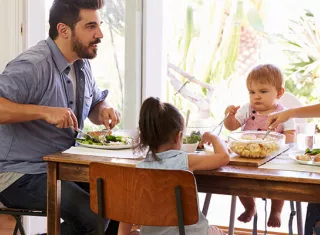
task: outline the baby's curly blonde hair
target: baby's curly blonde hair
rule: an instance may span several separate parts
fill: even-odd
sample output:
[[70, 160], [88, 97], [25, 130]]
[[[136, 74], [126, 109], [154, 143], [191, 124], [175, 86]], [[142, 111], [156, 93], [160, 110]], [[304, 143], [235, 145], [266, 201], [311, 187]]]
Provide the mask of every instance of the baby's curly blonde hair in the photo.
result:
[[280, 69], [274, 65], [270, 64], [262, 64], [264, 65], [259, 65], [252, 69], [252, 70], [248, 75], [246, 83], [248, 88], [251, 86], [252, 82], [257, 82], [263, 84], [268, 84], [274, 87], [279, 91], [284, 87], [284, 80], [283, 75]]

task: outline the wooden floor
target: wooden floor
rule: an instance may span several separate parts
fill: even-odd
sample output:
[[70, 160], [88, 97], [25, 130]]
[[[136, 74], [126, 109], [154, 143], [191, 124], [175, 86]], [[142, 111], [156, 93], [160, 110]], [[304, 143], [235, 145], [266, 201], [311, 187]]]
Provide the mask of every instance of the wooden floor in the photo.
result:
[[[0, 215], [0, 235], [12, 235], [13, 233], [14, 228], [15, 224], [15, 221], [13, 217], [9, 215]], [[235, 228], [235, 230], [234, 235], [251, 235], [253, 230], [240, 228]], [[268, 235], [284, 235], [287, 233], [282, 233], [272, 232], [268, 231]], [[221, 229], [227, 234], [228, 232], [228, 227], [218, 226]], [[264, 233], [264, 231], [258, 231], [258, 235], [263, 235]], [[136, 230], [139, 227], [135, 227]]]
[[14, 230], [15, 225], [15, 221], [13, 217], [9, 215], [0, 215], [0, 234], [3, 235], [12, 235]]

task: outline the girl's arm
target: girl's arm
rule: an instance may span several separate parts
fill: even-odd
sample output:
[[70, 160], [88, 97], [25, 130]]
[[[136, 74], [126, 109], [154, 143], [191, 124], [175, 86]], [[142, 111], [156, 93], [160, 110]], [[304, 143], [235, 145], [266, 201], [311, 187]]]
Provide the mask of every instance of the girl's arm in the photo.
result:
[[203, 136], [200, 144], [208, 143], [213, 145], [214, 151], [214, 152], [210, 154], [208, 153], [203, 155], [199, 154], [188, 154], [188, 166], [190, 171], [201, 170], [207, 170], [216, 169], [222, 166], [227, 165], [230, 159], [230, 157], [226, 146], [224, 142], [217, 136], [209, 132], [205, 132]]
[[120, 222], [119, 225], [118, 231], [118, 235], [128, 235], [130, 233], [132, 226], [132, 224], [131, 224]]
[[296, 108], [290, 109], [277, 113], [270, 115], [269, 115], [267, 127], [275, 128], [280, 124], [288, 120], [291, 118], [305, 118], [320, 117], [320, 104], [315, 104], [317, 105], [313, 105]]
[[286, 137], [286, 143], [291, 143], [295, 142], [296, 135], [296, 131], [294, 130], [287, 130], [289, 131], [284, 131], [283, 133]]

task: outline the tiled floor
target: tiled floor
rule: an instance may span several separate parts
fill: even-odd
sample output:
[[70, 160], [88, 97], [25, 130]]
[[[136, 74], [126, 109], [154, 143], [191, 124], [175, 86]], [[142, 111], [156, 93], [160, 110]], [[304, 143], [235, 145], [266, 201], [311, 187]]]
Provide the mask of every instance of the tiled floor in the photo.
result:
[[[212, 196], [208, 214], [207, 218], [208, 218], [210, 224], [220, 225], [224, 226], [228, 226], [229, 222], [229, 218], [231, 202], [231, 196], [225, 195], [218, 195], [214, 194]], [[282, 224], [280, 228], [268, 228], [268, 231], [272, 231], [279, 232], [288, 233], [288, 226], [289, 218], [291, 210], [290, 209], [290, 205], [289, 201], [286, 201], [282, 212]], [[264, 208], [265, 205], [263, 199], [256, 199], [256, 202], [258, 214], [258, 230], [264, 230], [264, 221], [265, 217]], [[252, 221], [248, 223], [242, 223], [236, 219], [235, 223], [235, 227], [242, 228], [252, 229], [253, 224]], [[236, 218], [244, 211], [243, 207], [240, 201], [237, 198], [236, 214]], [[303, 221], [304, 223], [307, 203], [302, 203]], [[200, 205], [202, 209], [202, 207], [205, 196], [205, 194], [201, 193], [199, 195]], [[295, 215], [293, 226], [293, 232], [297, 234], [297, 228], [296, 217]], [[269, 199], [267, 202], [268, 217], [269, 216], [270, 206], [271, 201]]]

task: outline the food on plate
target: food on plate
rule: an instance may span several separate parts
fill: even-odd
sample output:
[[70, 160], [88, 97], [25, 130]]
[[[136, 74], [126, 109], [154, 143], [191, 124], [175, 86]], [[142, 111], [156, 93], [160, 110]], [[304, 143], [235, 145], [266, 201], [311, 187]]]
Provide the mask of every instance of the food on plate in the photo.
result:
[[242, 157], [251, 158], [264, 158], [273, 154], [279, 151], [282, 145], [284, 144], [285, 136], [281, 134], [277, 133], [270, 133], [265, 140], [263, 137], [266, 132], [252, 131], [244, 131], [242, 132], [234, 132], [229, 135], [229, 146], [231, 150], [237, 154]]
[[130, 137], [117, 136], [113, 135], [108, 135], [108, 132], [104, 131], [97, 131], [93, 132], [88, 132], [89, 135], [95, 138], [93, 138], [93, 139], [88, 136], [85, 136], [85, 138], [77, 138], [76, 140], [78, 143], [92, 145], [107, 146], [126, 145], [130, 145], [132, 142], [132, 138]]
[[300, 155], [296, 156], [296, 159], [302, 161], [311, 161], [312, 159], [310, 155], [306, 154], [307, 155]]
[[183, 144], [192, 144], [199, 143], [201, 140], [201, 135], [199, 131], [195, 132], [197, 131], [193, 131], [189, 134], [191, 135], [187, 135], [183, 136]]
[[320, 162], [320, 154], [317, 154], [314, 158], [314, 162], [318, 162], [316, 163]]

